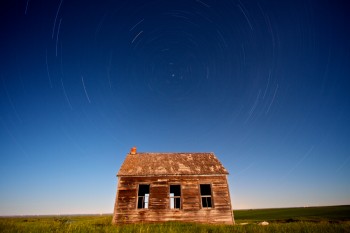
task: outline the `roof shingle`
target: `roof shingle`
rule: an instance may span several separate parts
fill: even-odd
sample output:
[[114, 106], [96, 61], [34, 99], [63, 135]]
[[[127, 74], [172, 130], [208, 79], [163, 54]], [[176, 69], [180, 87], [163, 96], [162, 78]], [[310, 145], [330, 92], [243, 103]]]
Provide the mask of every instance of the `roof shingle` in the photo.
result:
[[228, 172], [217, 158], [214, 153], [137, 153], [135, 154], [128, 154], [125, 159], [117, 175], [118, 176], [128, 176], [163, 175], [205, 175], [224, 174], [228, 174]]

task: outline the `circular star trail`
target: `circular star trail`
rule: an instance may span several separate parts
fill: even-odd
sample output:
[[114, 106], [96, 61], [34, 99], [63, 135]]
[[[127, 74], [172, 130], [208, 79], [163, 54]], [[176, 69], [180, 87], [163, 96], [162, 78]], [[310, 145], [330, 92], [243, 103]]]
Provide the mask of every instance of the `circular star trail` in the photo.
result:
[[345, 2], [317, 1], [295, 1], [223, 0], [131, 1], [5, 0], [0, 3], [0, 151], [1, 176], [0, 215], [25, 214], [73, 214], [111, 212], [114, 201], [116, 173], [130, 147], [137, 146], [140, 152], [214, 152], [229, 171], [233, 208], [259, 208], [293, 206], [349, 204], [350, 192], [348, 182], [350, 161], [348, 137], [350, 139], [349, 68], [350, 53], [349, 8]]

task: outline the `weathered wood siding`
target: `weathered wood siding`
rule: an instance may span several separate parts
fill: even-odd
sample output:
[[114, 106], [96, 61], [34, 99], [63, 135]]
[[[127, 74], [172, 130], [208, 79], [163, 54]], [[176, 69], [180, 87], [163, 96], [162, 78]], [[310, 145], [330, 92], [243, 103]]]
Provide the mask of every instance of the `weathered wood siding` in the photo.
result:
[[[212, 176], [171, 176], [149, 177], [119, 177], [118, 186], [114, 211], [113, 222], [117, 224], [128, 223], [153, 222], [176, 221], [223, 224], [233, 224], [233, 217], [226, 175], [222, 175]], [[137, 209], [138, 184], [150, 184], [149, 209]], [[199, 184], [211, 184], [212, 192], [213, 207], [207, 209], [201, 207], [201, 202]], [[170, 209], [169, 188], [171, 184], [181, 184], [181, 209]]]

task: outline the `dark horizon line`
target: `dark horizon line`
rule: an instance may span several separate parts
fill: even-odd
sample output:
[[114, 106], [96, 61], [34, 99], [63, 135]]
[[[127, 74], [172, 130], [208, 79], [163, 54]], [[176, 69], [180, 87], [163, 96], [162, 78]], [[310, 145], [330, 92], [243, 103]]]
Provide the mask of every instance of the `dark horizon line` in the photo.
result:
[[[16, 218], [35, 217], [61, 217], [80, 216], [105, 216], [112, 215], [113, 217], [113, 212], [111, 213], [104, 213], [100, 214], [96, 213], [80, 214], [42, 214], [22, 215], [0, 215], [0, 218]], [[275, 207], [257, 208], [253, 208], [237, 209], [233, 209], [233, 211], [240, 210], [248, 210], [246, 211], [253, 210], [258, 210], [277, 209], [283, 209], [302, 208], [312, 208], [331, 207], [343, 207], [350, 206], [350, 204], [339, 204], [341, 205], [337, 205], [317, 206], [304, 206], [284, 207]]]

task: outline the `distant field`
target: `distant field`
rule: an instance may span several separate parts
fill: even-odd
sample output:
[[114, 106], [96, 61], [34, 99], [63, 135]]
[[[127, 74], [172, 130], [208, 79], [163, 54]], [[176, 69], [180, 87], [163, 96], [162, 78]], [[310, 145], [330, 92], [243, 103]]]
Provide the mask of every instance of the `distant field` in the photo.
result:
[[245, 210], [235, 210], [234, 215], [236, 222], [249, 221], [265, 221], [282, 222], [305, 221], [313, 222], [326, 221], [334, 222], [343, 221], [350, 221], [350, 204], [345, 206], [314, 207], [294, 208], [263, 209]]
[[[286, 208], [278, 209], [240, 210], [234, 211], [236, 221], [237, 225], [232, 226], [222, 225], [212, 225], [170, 222], [162, 224], [142, 224], [119, 226], [115, 226], [111, 225], [112, 216], [72, 216], [10, 217], [0, 217], [0, 233], [21, 232], [104, 232], [137, 233], [143, 232], [152, 233], [160, 233], [164, 232], [175, 233], [187, 233], [198, 232], [202, 233], [257, 232], [319, 232], [350, 232], [350, 206], [335, 206], [333, 207]], [[256, 223], [267, 220], [270, 224], [267, 226], [261, 226]], [[246, 225], [239, 225], [243, 223], [250, 223]]]

